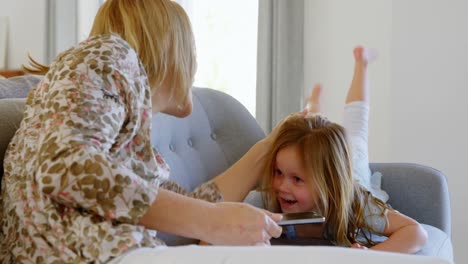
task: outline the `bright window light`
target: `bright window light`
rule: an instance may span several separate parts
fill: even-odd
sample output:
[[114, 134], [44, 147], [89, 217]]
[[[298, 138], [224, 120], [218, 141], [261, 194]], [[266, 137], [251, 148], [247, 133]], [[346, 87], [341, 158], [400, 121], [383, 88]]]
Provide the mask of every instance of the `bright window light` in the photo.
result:
[[[192, 24], [196, 42], [198, 66], [194, 86], [211, 88], [225, 92], [238, 100], [255, 116], [256, 100], [256, 75], [257, 45], [258, 1], [252, 0], [238, 0], [234, 1], [222, 0], [176, 0], [182, 5], [189, 15]], [[79, 40], [87, 39], [95, 14], [103, 0], [91, 0], [89, 1], [78, 1], [79, 18], [78, 35]]]
[[77, 33], [78, 35], [78, 41], [82, 41], [88, 38], [89, 34], [91, 30], [93, 21], [96, 14], [100, 6], [104, 1], [102, 0], [88, 0], [84, 1], [77, 1], [78, 19]]
[[187, 10], [191, 20], [194, 32], [197, 50], [198, 69], [195, 78], [194, 86], [211, 88], [225, 92], [238, 100], [255, 116], [256, 100], [256, 77], [257, 43], [258, 5], [258, 1], [252, 0], [238, 0], [234, 1], [222, 0], [180, 0], [181, 5]]

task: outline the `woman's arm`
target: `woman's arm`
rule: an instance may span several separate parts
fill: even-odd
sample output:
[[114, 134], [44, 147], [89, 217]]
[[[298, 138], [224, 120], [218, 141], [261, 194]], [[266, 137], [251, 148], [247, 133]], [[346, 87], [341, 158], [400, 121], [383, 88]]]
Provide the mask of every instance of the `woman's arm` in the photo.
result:
[[163, 189], [159, 189], [158, 196], [144, 216], [140, 220], [140, 224], [149, 228], [178, 235], [204, 240], [212, 244], [237, 245], [245, 245], [268, 244], [271, 237], [279, 237], [281, 234], [281, 228], [277, 226], [275, 222], [280, 220], [281, 216], [277, 214], [269, 214], [261, 210], [249, 205], [240, 203], [212, 203], [201, 200], [188, 197], [169, 191]]
[[388, 223], [385, 228], [383, 235], [388, 236], [387, 240], [371, 248], [372, 250], [377, 250], [406, 253], [415, 253], [423, 247], [427, 241], [428, 237], [427, 233], [417, 221], [405, 215], [393, 210], [388, 210], [387, 215]]
[[265, 158], [271, 144], [271, 135], [266, 138], [259, 141], [239, 160], [223, 173], [215, 178], [214, 181], [223, 195], [225, 201], [235, 201], [239, 202], [243, 200], [252, 189], [254, 189], [260, 179], [261, 179], [266, 160]]

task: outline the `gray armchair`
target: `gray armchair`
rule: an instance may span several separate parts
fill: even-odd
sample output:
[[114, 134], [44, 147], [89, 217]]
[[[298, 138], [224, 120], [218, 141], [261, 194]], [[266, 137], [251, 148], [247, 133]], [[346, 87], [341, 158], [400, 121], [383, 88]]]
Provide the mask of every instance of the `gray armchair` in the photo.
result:
[[382, 173], [382, 189], [386, 191], [390, 195], [389, 203], [393, 208], [413, 218], [421, 223], [428, 233], [429, 239], [427, 245], [417, 254], [421, 255], [439, 256], [453, 261], [453, 248], [451, 240], [451, 214], [449, 194], [446, 177], [443, 173], [433, 168], [418, 164], [400, 163], [370, 163], [371, 171], [378, 171]]
[[[184, 119], [180, 119], [161, 114], [153, 117], [153, 143], [166, 159], [172, 169], [171, 178], [190, 190], [222, 172], [241, 157], [253, 144], [265, 136], [263, 131], [255, 120], [250, 114], [237, 100], [226, 94], [206, 88], [194, 88], [194, 110], [192, 115]], [[450, 237], [451, 233], [451, 218], [449, 194], [445, 176], [441, 172], [423, 165], [403, 163], [373, 163], [369, 165], [374, 173], [378, 171], [382, 173], [382, 187], [390, 196], [389, 202], [393, 208], [421, 222], [429, 235], [429, 243], [417, 254], [443, 257], [453, 260], [453, 250]], [[173, 245], [190, 243], [195, 241], [163, 234], [159, 235]], [[163, 127], [168, 128], [161, 131], [156, 127]]]
[[[194, 88], [194, 110], [192, 115], [184, 119], [180, 119], [162, 114], [154, 115], [152, 140], [171, 167], [171, 177], [185, 188], [191, 190], [197, 186], [222, 172], [241, 157], [253, 144], [265, 136], [256, 121], [240, 103], [228, 95], [211, 89], [201, 88]], [[449, 193], [445, 177], [441, 172], [425, 166], [414, 164], [390, 163], [372, 163], [371, 170], [382, 172], [382, 188], [387, 191], [390, 196], [390, 204], [396, 209], [423, 223], [429, 234], [429, 243], [417, 254], [443, 257], [451, 261], [453, 257], [453, 251], [450, 237], [451, 233]], [[20, 123], [25, 99], [8, 99], [8, 90], [14, 91], [16, 97], [24, 97], [17, 95], [18, 87], [25, 83], [0, 80], [0, 87], [3, 93], [0, 102], [0, 164], [3, 164], [3, 158], [7, 145]], [[193, 242], [193, 240], [172, 236], [165, 234], [159, 235], [171, 245], [178, 245]], [[3, 175], [3, 166], [0, 166], [0, 175]], [[34, 85], [38, 80], [27, 83]]]
[[388, 192], [390, 197], [389, 203], [397, 210], [415, 219], [421, 223], [435, 227], [443, 231], [449, 236], [451, 236], [451, 217], [449, 195], [447, 183], [445, 175], [439, 171], [429, 167], [417, 164], [401, 163], [370, 163], [371, 170], [381, 172], [383, 176], [382, 181], [382, 188]]

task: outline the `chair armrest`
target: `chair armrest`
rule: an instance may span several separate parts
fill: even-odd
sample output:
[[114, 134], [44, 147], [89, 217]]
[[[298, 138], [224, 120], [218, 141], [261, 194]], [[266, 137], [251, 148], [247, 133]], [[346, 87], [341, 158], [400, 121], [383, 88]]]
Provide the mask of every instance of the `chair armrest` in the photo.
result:
[[8, 98], [6, 99], [0, 99], [0, 132], [1, 130], [0, 139], [0, 181], [3, 174], [3, 161], [6, 150], [12, 138], [16, 132], [19, 127], [21, 121], [23, 117], [24, 107], [26, 99], [18, 98]]
[[372, 172], [382, 172], [382, 189], [386, 191], [390, 197], [389, 204], [395, 209], [421, 223], [430, 225], [438, 228], [446, 232], [449, 237], [451, 236], [451, 212], [448, 187], [446, 177], [442, 172], [427, 166], [417, 164], [403, 163], [371, 163], [370, 165]]

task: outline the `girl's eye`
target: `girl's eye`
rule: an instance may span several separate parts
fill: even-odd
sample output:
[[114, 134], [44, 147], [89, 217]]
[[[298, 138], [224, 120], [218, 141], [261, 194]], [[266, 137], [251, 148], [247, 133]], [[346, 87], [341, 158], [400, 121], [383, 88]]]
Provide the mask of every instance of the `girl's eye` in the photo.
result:
[[299, 183], [303, 182], [304, 181], [300, 178], [296, 176], [293, 177], [294, 181], [294, 182]]
[[280, 175], [283, 173], [278, 169], [275, 170], [275, 175]]

